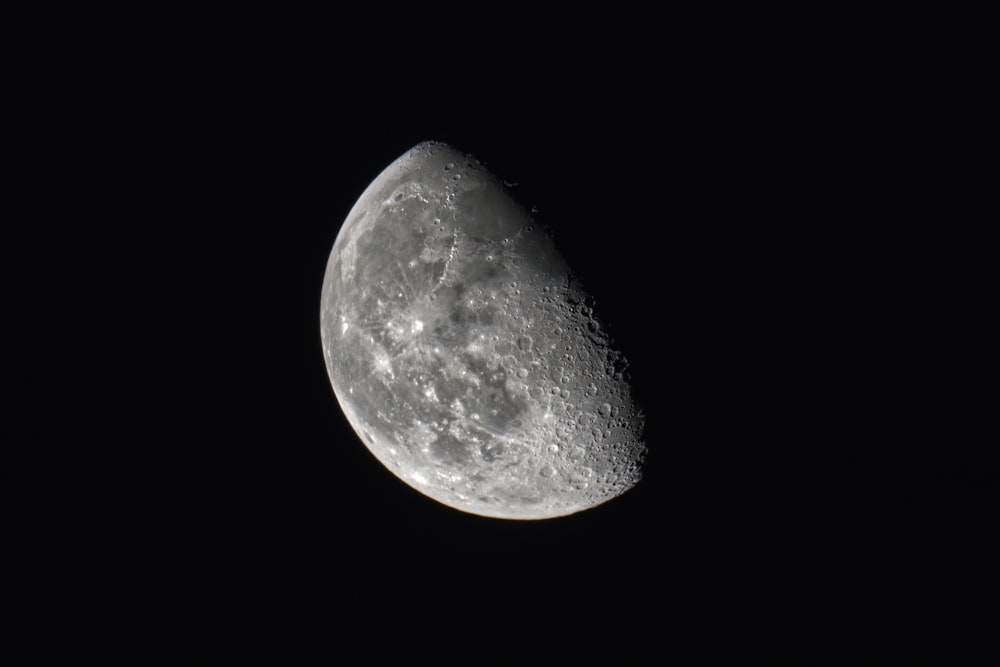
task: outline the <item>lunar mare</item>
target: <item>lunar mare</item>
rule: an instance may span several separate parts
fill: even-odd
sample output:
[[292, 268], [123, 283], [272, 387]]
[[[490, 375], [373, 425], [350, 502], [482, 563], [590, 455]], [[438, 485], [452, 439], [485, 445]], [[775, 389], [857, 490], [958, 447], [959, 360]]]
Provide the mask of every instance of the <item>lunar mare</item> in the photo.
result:
[[349, 422], [375, 457], [408, 485], [445, 505], [478, 515], [514, 519], [540, 519], [576, 513], [616, 497], [639, 482], [646, 448], [642, 440], [642, 416], [631, 398], [624, 358], [613, 346], [588, 297], [557, 250], [551, 234], [536, 223], [481, 163], [440, 142], [420, 143], [388, 166], [366, 189], [347, 216], [330, 253], [321, 294], [321, 344], [332, 388]]

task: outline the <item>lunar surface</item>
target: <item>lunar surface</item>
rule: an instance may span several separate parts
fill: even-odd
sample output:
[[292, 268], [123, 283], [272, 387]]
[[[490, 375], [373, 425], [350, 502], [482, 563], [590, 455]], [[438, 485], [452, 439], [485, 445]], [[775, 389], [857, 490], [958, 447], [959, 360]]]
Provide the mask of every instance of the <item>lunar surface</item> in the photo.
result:
[[480, 162], [442, 143], [428, 142], [415, 146], [388, 166], [367, 188], [350, 211], [334, 243], [326, 269], [321, 300], [321, 336], [328, 373], [336, 398], [355, 431], [382, 464], [414, 489], [452, 508], [484, 516], [513, 519], [539, 519], [567, 515], [604, 503], [633, 487], [640, 479], [646, 448], [642, 439], [642, 415], [632, 400], [624, 356], [616, 351], [587, 294], [557, 250], [556, 241]]

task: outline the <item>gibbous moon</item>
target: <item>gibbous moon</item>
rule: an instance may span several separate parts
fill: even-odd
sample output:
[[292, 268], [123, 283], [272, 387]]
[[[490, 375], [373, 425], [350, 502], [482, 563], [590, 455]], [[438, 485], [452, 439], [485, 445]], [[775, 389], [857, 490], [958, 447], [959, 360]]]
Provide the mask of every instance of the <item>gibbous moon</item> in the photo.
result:
[[321, 296], [321, 341], [332, 388], [348, 420], [377, 460], [412, 488], [452, 508], [483, 516], [512, 519], [539, 519], [567, 515], [604, 503], [633, 487], [639, 481], [646, 448], [642, 440], [642, 416], [632, 399], [623, 356], [615, 350], [586, 293], [556, 249], [555, 241], [480, 162], [440, 142], [420, 143], [389, 165], [367, 188], [349, 212], [329, 255]]

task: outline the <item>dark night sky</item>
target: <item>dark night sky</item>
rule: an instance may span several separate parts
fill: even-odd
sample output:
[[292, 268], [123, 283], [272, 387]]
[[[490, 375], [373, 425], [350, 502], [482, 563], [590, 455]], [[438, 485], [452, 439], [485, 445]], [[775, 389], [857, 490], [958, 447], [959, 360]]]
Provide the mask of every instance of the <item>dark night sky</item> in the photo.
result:
[[[403, 47], [374, 60], [359, 54], [397, 36], [361, 29], [349, 48], [328, 50], [294, 34], [209, 32], [198, 51], [182, 41], [108, 85], [121, 104], [99, 115], [112, 133], [121, 209], [136, 225], [124, 265], [102, 278], [143, 340], [132, 358], [148, 389], [130, 395], [139, 473], [130, 472], [128, 486], [156, 488], [166, 519], [147, 520], [162, 567], [134, 565], [154, 634], [182, 653], [193, 640], [210, 653], [309, 650], [328, 660], [360, 648], [379, 660], [404, 656], [417, 662], [605, 659], [628, 665], [643, 657], [854, 654], [862, 644], [890, 637], [902, 642], [934, 596], [977, 584], [975, 576], [948, 586], [912, 582], [922, 567], [902, 537], [916, 535], [920, 553], [981, 563], [977, 527], [994, 478], [968, 437], [957, 437], [971, 402], [930, 399], [965, 351], [940, 364], [925, 352], [967, 324], [984, 267], [974, 196], [997, 182], [981, 168], [993, 139], [983, 64], [992, 35], [979, 15], [919, 4], [906, 16], [720, 19], [677, 10], [669, 22], [623, 21], [584, 16], [571, 26], [498, 24], [500, 38], [474, 44], [403, 29]], [[320, 348], [317, 305], [326, 259], [344, 216], [370, 181], [395, 157], [425, 139], [443, 140], [480, 158], [541, 212], [631, 361], [636, 393], [648, 416], [648, 473], [641, 485], [588, 513], [543, 522], [509, 522], [464, 515], [419, 495], [382, 468], [353, 433], [330, 390]], [[87, 133], [86, 146], [98, 146], [106, 135]], [[946, 464], [934, 443], [948, 441]]]

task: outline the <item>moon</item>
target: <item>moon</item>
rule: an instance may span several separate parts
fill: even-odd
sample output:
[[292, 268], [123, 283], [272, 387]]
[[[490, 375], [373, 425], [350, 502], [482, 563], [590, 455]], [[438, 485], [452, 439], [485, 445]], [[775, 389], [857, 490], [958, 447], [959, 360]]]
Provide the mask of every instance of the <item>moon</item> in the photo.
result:
[[568, 515], [602, 504], [629, 490], [640, 480], [647, 450], [643, 440], [643, 415], [631, 397], [626, 358], [617, 350], [597, 314], [595, 304], [558, 251], [552, 232], [538, 223], [480, 161], [440, 142], [424, 142], [410, 149], [384, 169], [364, 191], [345, 219], [329, 255], [321, 295], [321, 341], [330, 382], [345, 416], [372, 454], [390, 471], [418, 492], [454, 509], [483, 516], [508, 519], [542, 519]]

